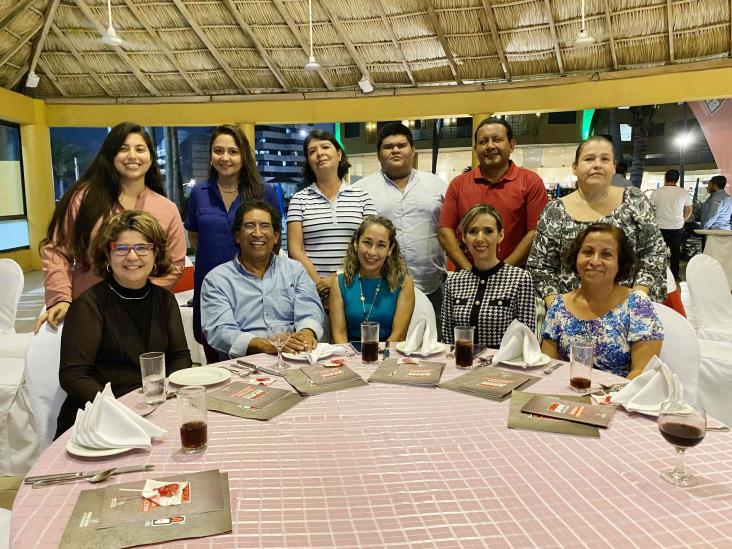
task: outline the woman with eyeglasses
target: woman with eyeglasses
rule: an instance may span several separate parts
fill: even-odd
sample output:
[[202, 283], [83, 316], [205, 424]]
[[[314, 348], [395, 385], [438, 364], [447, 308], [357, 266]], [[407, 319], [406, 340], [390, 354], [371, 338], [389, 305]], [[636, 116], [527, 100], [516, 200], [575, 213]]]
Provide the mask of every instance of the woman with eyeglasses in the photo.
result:
[[145, 212], [130, 210], [110, 218], [104, 223], [93, 241], [90, 256], [95, 273], [103, 279], [74, 300], [69, 308], [62, 334], [59, 379], [61, 386], [68, 394], [58, 417], [57, 436], [73, 425], [77, 410], [84, 407], [110, 381], [114, 396], [121, 396], [142, 386], [139, 356], [147, 352], [165, 352], [166, 374], [192, 366], [177, 301], [168, 290], [151, 283], [150, 276], [163, 277], [170, 273], [172, 265], [168, 254], [165, 233], [155, 218]]
[[273, 187], [261, 181], [249, 141], [241, 128], [232, 124], [224, 124], [215, 128], [212, 133], [209, 146], [210, 166], [208, 180], [195, 185], [190, 194], [185, 225], [191, 245], [196, 251], [194, 278], [193, 313], [193, 329], [196, 340], [203, 345], [208, 363], [218, 362], [218, 352], [209, 345], [201, 329], [201, 308], [200, 297], [203, 280], [212, 269], [230, 260], [237, 255], [239, 248], [232, 235], [235, 213], [242, 204], [264, 199], [279, 211], [277, 197]]
[[171, 290], [180, 278], [183, 271], [186, 247], [182, 221], [176, 205], [165, 197], [160, 170], [157, 163], [154, 143], [143, 127], [132, 122], [123, 122], [112, 128], [102, 144], [98, 153], [80, 179], [68, 189], [57, 205], [41, 247], [42, 264], [44, 277], [46, 311], [38, 317], [35, 328], [37, 332], [46, 319], [54, 329], [62, 322], [72, 301], [100, 280], [92, 267], [89, 251], [91, 241], [103, 222], [114, 214], [127, 210], [141, 210], [152, 214], [163, 228], [172, 262], [170, 273], [156, 278], [153, 282]]

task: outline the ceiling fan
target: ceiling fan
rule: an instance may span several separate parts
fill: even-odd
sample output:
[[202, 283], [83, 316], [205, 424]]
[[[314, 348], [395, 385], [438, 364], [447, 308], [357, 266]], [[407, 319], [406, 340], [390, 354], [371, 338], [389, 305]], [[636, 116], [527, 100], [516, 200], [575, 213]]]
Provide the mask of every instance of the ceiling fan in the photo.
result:
[[304, 67], [306, 70], [313, 71], [319, 70], [321, 66], [317, 61], [313, 53], [313, 33], [312, 10], [312, 0], [308, 0], [309, 26], [309, 30], [310, 52], [309, 58], [307, 62]]
[[585, 47], [591, 45], [595, 42], [595, 38], [589, 34], [586, 27], [585, 12], [585, 0], [581, 0], [581, 28], [579, 33], [577, 37], [574, 42], [575, 47]]
[[112, 46], [121, 46], [123, 41], [118, 35], [114, 27], [112, 19], [111, 0], [107, 0], [108, 12], [108, 26], [106, 30], [102, 35], [101, 40], [105, 45]]

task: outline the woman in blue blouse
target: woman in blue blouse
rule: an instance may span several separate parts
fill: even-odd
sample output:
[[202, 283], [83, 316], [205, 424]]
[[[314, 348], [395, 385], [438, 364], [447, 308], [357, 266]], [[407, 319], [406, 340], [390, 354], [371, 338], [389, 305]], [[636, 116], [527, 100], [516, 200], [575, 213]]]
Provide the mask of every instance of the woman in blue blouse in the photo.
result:
[[366, 321], [378, 322], [380, 326], [379, 340], [384, 341], [405, 341], [415, 302], [413, 279], [407, 269], [405, 261], [399, 250], [395, 229], [390, 220], [377, 216], [367, 216], [354, 235], [348, 248], [343, 271], [334, 278], [330, 286], [329, 303], [332, 337], [334, 343], [343, 343], [360, 339], [360, 324]]
[[652, 356], [659, 355], [664, 335], [662, 325], [649, 298], [642, 292], [617, 283], [618, 281], [632, 279], [638, 266], [633, 246], [622, 229], [606, 223], [595, 223], [583, 230], [571, 244], [564, 258], [565, 266], [579, 277], [581, 283], [578, 289], [557, 296], [547, 313], [542, 332], [542, 351], [551, 357], [567, 360], [572, 340], [593, 340], [595, 347], [594, 367], [631, 379], [640, 374]]
[[268, 201], [278, 211], [276, 194], [271, 186], [263, 184], [257, 171], [255, 162], [249, 142], [241, 128], [231, 123], [215, 127], [210, 140], [210, 156], [211, 162], [208, 181], [197, 184], [192, 190], [188, 202], [187, 218], [185, 224], [191, 245], [196, 251], [194, 278], [193, 319], [195, 339], [203, 345], [208, 363], [219, 361], [218, 353], [208, 345], [201, 330], [200, 307], [200, 293], [202, 282], [210, 270], [234, 257], [239, 250], [231, 231], [236, 210], [245, 202], [260, 199]]

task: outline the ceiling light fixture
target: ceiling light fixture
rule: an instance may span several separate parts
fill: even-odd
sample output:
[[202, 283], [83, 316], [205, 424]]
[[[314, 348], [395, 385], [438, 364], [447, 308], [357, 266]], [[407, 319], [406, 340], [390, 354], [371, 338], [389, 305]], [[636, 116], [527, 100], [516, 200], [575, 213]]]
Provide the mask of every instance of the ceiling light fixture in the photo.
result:
[[101, 39], [104, 44], [111, 46], [119, 46], [122, 44], [122, 40], [117, 34], [112, 21], [111, 0], [107, 0], [108, 8], [108, 26], [106, 30]]
[[358, 84], [364, 94], [367, 94], [373, 92], [374, 88], [368, 77], [364, 75], [358, 82]]
[[309, 20], [309, 29], [310, 49], [310, 53], [308, 61], [304, 67], [306, 70], [315, 71], [320, 69], [321, 65], [317, 62], [313, 53], [313, 33], [312, 10], [312, 0], [308, 0]]
[[595, 39], [589, 33], [586, 28], [585, 11], [585, 0], [581, 0], [581, 28], [579, 33], [574, 43], [578, 47], [583, 47], [588, 46], [594, 43]]
[[26, 81], [26, 87], [30, 88], [34, 88], [38, 86], [40, 79], [40, 77], [32, 70], [28, 73]]

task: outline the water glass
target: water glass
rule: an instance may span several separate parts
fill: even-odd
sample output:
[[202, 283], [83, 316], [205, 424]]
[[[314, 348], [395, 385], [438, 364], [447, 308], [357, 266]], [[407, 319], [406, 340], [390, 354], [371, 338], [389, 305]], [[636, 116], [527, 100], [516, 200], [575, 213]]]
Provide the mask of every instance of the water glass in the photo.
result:
[[367, 363], [373, 363], [378, 361], [379, 337], [380, 326], [378, 322], [372, 322], [369, 321], [361, 323], [361, 346], [362, 362]]
[[456, 367], [460, 369], [468, 369], [472, 367], [473, 363], [473, 352], [474, 332], [475, 328], [472, 326], [458, 326], [454, 328], [455, 356]]
[[570, 388], [579, 392], [585, 392], [589, 390], [591, 386], [595, 347], [593, 342], [588, 340], [578, 340], [571, 343], [570, 348]]
[[167, 381], [165, 375], [165, 353], [161, 352], [148, 352], [139, 356], [142, 378], [142, 386], [145, 403], [150, 404], [159, 404], [164, 402], [166, 398]]
[[207, 417], [206, 388], [202, 386], [183, 386], [177, 392], [177, 398], [181, 446], [182, 450], [187, 453], [200, 452], [207, 448]]

